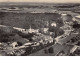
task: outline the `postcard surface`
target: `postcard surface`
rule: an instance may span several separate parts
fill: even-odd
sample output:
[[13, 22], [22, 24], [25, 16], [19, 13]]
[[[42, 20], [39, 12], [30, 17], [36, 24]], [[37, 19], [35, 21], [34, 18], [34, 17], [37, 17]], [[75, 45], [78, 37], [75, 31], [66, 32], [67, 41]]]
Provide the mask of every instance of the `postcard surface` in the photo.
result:
[[0, 0], [0, 56], [79, 56], [80, 54], [80, 0]]

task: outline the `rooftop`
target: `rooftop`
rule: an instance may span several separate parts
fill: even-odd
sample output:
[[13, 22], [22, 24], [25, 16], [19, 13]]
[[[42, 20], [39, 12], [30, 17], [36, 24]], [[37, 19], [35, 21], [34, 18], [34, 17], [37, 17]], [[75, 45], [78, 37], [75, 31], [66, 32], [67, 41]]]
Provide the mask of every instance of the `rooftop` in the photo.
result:
[[79, 18], [80, 18], [80, 15], [74, 17]]

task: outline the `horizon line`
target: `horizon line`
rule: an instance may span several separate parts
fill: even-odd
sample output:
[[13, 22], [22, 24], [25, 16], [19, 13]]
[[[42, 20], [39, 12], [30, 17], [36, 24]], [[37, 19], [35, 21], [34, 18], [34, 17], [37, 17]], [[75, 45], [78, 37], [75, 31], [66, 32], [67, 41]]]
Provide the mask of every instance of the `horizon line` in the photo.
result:
[[[58, 2], [0, 2], [1, 3], [60, 3]], [[75, 3], [75, 2], [59, 2], [63, 4], [64, 3]], [[80, 3], [80, 2], [76, 2], [77, 3]]]

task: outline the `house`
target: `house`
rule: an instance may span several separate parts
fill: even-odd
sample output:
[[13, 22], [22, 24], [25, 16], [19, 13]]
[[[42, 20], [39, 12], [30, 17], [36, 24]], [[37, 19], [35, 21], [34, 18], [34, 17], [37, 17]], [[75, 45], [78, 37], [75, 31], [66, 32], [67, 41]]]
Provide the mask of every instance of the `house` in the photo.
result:
[[14, 42], [10, 45], [14, 48], [19, 44], [16, 42]]
[[28, 32], [31, 33], [38, 33], [39, 31], [39, 29], [28, 29]]
[[40, 28], [39, 31], [41, 33], [47, 33], [49, 28]]
[[51, 26], [57, 27], [56, 26], [58, 25], [54, 22], [50, 24], [52, 25]]
[[75, 16], [75, 20], [79, 23], [80, 23], [80, 16]]
[[25, 29], [14, 27], [13, 28], [15, 29], [22, 32], [22, 31], [26, 30]]
[[68, 14], [61, 14], [62, 16], [66, 16]]
[[74, 53], [75, 51], [78, 47], [79, 46], [74, 45], [72, 49], [71, 48], [70, 53]]
[[76, 18], [74, 17], [71, 19], [74, 21], [76, 21]]

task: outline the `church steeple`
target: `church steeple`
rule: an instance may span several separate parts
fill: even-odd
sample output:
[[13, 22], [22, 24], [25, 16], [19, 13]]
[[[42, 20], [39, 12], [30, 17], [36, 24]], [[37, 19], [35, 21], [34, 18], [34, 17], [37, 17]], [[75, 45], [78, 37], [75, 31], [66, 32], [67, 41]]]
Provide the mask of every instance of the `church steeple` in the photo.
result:
[[30, 25], [29, 32], [30, 33], [32, 33], [32, 29]]

